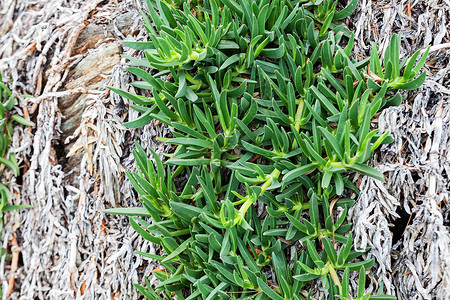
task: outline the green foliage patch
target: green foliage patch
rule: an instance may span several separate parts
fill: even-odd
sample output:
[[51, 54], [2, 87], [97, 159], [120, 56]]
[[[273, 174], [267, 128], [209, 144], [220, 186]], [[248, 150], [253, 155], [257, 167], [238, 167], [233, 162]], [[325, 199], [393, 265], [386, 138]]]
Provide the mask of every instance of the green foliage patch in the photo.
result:
[[[11, 146], [11, 142], [13, 131], [13, 121], [26, 126], [34, 126], [34, 123], [21, 117], [22, 116], [12, 114], [11, 111], [18, 101], [12, 96], [11, 90], [2, 82], [2, 78], [0, 74], [0, 178], [5, 168], [9, 168], [17, 177], [20, 173], [19, 166], [15, 157], [14, 153], [10, 152]], [[33, 206], [27, 205], [12, 205], [7, 201], [11, 197], [11, 193], [7, 187], [8, 183], [0, 182], [0, 236], [1, 238], [3, 227], [3, 213], [14, 210], [25, 208], [30, 208]], [[0, 257], [6, 254], [6, 248], [0, 248]], [[0, 296], [2, 296], [2, 291], [0, 286]]]
[[[389, 135], [371, 127], [371, 121], [382, 108], [401, 103], [403, 97], [397, 90], [417, 89], [425, 81], [425, 73], [419, 74], [427, 55], [419, 56], [419, 52], [400, 62], [400, 35], [394, 35], [381, 63], [375, 44], [370, 58], [358, 61], [352, 57], [354, 36], [340, 21], [350, 15], [356, 7], [357, 0], [349, 1], [346, 7], [337, 11], [338, 1], [239, 0], [161, 1], [147, 1], [148, 11], [141, 13], [151, 42], [124, 42], [125, 46], [144, 51], [145, 59], [130, 58], [128, 71], [140, 78], [132, 86], [151, 91], [152, 97], [139, 96], [111, 87], [113, 91], [133, 102], [132, 108], [142, 113], [140, 117], [124, 125], [136, 129], [155, 119], [171, 127], [173, 138], [159, 139], [174, 146], [164, 163], [153, 150], [151, 160], [137, 143], [134, 152], [138, 171], [126, 173], [140, 197], [143, 207], [108, 209], [107, 213], [130, 215], [130, 224], [143, 238], [161, 246], [167, 255], [139, 254], [161, 262], [161, 270], [153, 272], [161, 282], [154, 288], [135, 285], [148, 299], [287, 299], [310, 299], [311, 282], [319, 278], [323, 289], [328, 290], [328, 299], [396, 299], [391, 296], [365, 294], [365, 271], [374, 264], [374, 260], [360, 260], [363, 249], [354, 249], [350, 224], [346, 223], [347, 211], [355, 203], [348, 195], [357, 192], [355, 174], [360, 173], [383, 181], [383, 174], [366, 164], [376, 149], [393, 140]], [[359, 271], [359, 289], [351, 292], [349, 281], [351, 271]], [[184, 181], [180, 187], [174, 184], [174, 178]], [[147, 72], [148, 68], [158, 70], [154, 75]]]

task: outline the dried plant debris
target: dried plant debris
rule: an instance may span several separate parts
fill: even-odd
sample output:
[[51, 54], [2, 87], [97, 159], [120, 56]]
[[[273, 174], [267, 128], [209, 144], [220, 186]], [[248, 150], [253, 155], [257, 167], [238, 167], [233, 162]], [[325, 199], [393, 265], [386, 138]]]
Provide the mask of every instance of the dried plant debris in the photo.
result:
[[[1, 182], [0, 185], [0, 238], [2, 237], [4, 213], [15, 210], [33, 207], [29, 205], [16, 204], [17, 199], [12, 203], [9, 201], [14, 198], [16, 185], [14, 180], [11, 179], [20, 175], [19, 163], [16, 158], [15, 151], [11, 151], [11, 143], [13, 135], [13, 126], [18, 124], [21, 125], [34, 126], [34, 123], [28, 119], [13, 113], [16, 108], [17, 102], [11, 91], [3, 81], [0, 75], [0, 173]], [[9, 250], [2, 245], [7, 245], [6, 240], [2, 244], [0, 248], [0, 254], [1, 264], [5, 264], [5, 259], [11, 259], [11, 272], [15, 272], [18, 265], [19, 252], [17, 249], [17, 240], [13, 234], [11, 240], [11, 246]], [[7, 293], [8, 295], [14, 287], [14, 277], [10, 277]], [[3, 289], [0, 285], [0, 296], [3, 296]]]
[[[449, 169], [448, 150], [448, 124], [443, 120], [449, 120], [449, 62], [450, 58], [448, 28], [448, 10], [449, 4], [444, 1], [402, 1], [388, 3], [378, 2], [369, 9], [361, 7], [361, 11], [372, 11], [368, 18], [362, 15], [356, 22], [356, 35], [361, 41], [377, 39], [383, 41], [392, 32], [401, 32], [405, 38], [403, 42], [405, 53], [431, 46], [431, 54], [426, 65], [429, 76], [419, 91], [408, 94], [408, 100], [398, 108], [393, 107], [386, 110], [379, 117], [378, 126], [382, 131], [389, 130], [394, 138], [394, 142], [388, 146], [382, 147], [380, 154], [375, 157], [376, 163], [387, 177], [387, 183], [383, 187], [375, 186], [370, 182], [363, 187], [352, 218], [352, 222], [362, 222], [367, 224], [359, 228], [356, 237], [367, 242], [372, 248], [369, 254], [381, 256], [376, 265], [385, 285], [401, 299], [445, 299], [450, 297], [447, 253], [449, 234], [448, 173]], [[360, 215], [372, 216], [369, 220], [361, 221]], [[433, 226], [434, 233], [426, 233], [427, 226]], [[367, 202], [366, 197], [371, 194], [376, 195]], [[390, 249], [391, 255], [379, 255]], [[380, 234], [384, 236], [380, 245]]]
[[[0, 2], [0, 72], [6, 80], [14, 79], [12, 89], [21, 106], [27, 108], [37, 125], [36, 130], [14, 128], [12, 143], [18, 160], [31, 163], [21, 182], [11, 181], [11, 187], [17, 194], [14, 204], [32, 204], [37, 208], [22, 212], [10, 212], [6, 215], [3, 239], [10, 244], [13, 233], [22, 252], [17, 271], [12, 275], [7, 264], [1, 264], [0, 278], [4, 287], [13, 275], [17, 283], [9, 299], [139, 299], [132, 283], [139, 283], [159, 267], [156, 262], [142, 259], [134, 250], [163, 255], [136, 234], [125, 217], [104, 215], [100, 212], [111, 205], [128, 207], [139, 204], [130, 184], [123, 173], [127, 169], [134, 170], [134, 160], [131, 154], [134, 140], [157, 151], [159, 155], [169, 151], [155, 137], [170, 137], [168, 129], [160, 124], [150, 124], [142, 129], [128, 131], [122, 122], [136, 119], [137, 113], [129, 108], [130, 103], [104, 90], [65, 89], [73, 68], [91, 52], [101, 51], [101, 43], [120, 43], [124, 36], [127, 41], [146, 41], [147, 37], [138, 13], [146, 7], [141, 1], [45, 1], [7, 0]], [[383, 131], [388, 130], [395, 140], [375, 155], [372, 164], [386, 176], [386, 183], [380, 186], [376, 181], [363, 179], [360, 198], [350, 215], [352, 223], [361, 225], [353, 234], [358, 244], [363, 242], [371, 246], [366, 258], [376, 259], [367, 280], [368, 292], [376, 291], [382, 281], [387, 292], [401, 299], [445, 299], [450, 297], [448, 250], [449, 227], [448, 180], [449, 169], [448, 137], [450, 84], [449, 69], [448, 32], [450, 3], [445, 0], [419, 1], [372, 1], [360, 0], [356, 12], [344, 21], [355, 34], [356, 55], [369, 57], [371, 44], [374, 40], [380, 45], [379, 54], [383, 54], [393, 33], [402, 32], [401, 57], [412, 55], [415, 51], [432, 46], [426, 66], [427, 78], [423, 86], [417, 91], [407, 93], [407, 100], [400, 106], [386, 109], [373, 124]], [[75, 95], [87, 92], [79, 118], [68, 135], [61, 134], [61, 109], [58, 103], [59, 97]], [[122, 64], [102, 74], [107, 84], [127, 90], [129, 82], [134, 81], [125, 70], [127, 63], [123, 58]], [[127, 13], [131, 13], [131, 25], [124, 29], [116, 20]], [[74, 167], [67, 170], [65, 155], [74, 154]], [[137, 52], [123, 47], [124, 54], [135, 57]], [[22, 96], [27, 93], [36, 96], [36, 103]], [[73, 135], [72, 144], [65, 145], [64, 140]], [[338, 9], [342, 9], [347, 1], [339, 1]], [[150, 276], [150, 283], [154, 285], [155, 277]], [[78, 33], [83, 42], [77, 43]], [[362, 216], [371, 216], [364, 222]], [[326, 296], [317, 294], [318, 300]]]

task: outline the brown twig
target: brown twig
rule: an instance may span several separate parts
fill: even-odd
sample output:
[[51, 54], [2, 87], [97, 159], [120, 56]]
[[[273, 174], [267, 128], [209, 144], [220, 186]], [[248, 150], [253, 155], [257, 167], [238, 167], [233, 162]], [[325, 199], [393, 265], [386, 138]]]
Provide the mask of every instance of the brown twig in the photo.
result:
[[374, 30], [377, 40], [379, 39], [378, 32], [376, 27], [375, 20], [373, 20], [373, 26]]
[[406, 139], [398, 153], [396, 153], [391, 162], [394, 162], [395, 161], [397, 156], [400, 154], [401, 157], [401, 152], [404, 148], [406, 144], [411, 136], [412, 133], [410, 133], [407, 139]]
[[9, 281], [9, 286], [7, 295], [11, 295], [13, 292], [14, 285], [15, 279], [15, 274], [17, 270], [18, 266], [19, 254], [20, 250], [19, 250], [17, 241], [14, 234], [12, 234], [11, 244], [12, 258], [11, 268], [10, 273], [11, 273], [11, 277]]
[[[414, 205], [414, 207], [416, 207], [419, 197], [425, 184], [425, 182], [424, 182], [421, 187], [419, 193], [416, 198]], [[412, 211], [409, 217], [408, 221], [402, 234], [402, 236], [403, 236], [406, 230], [410, 223], [412, 216]]]

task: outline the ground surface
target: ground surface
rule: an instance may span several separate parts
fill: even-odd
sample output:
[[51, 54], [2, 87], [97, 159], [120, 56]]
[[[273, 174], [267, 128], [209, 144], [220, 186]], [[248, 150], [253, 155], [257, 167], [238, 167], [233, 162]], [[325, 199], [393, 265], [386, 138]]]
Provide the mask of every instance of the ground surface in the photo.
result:
[[[169, 130], [153, 123], [138, 131], [129, 131], [121, 125], [124, 120], [135, 119], [138, 113], [128, 109], [128, 103], [105, 90], [106, 84], [129, 90], [130, 75], [125, 71], [126, 61], [119, 54], [138, 55], [120, 45], [121, 40], [145, 40], [138, 12], [144, 5], [138, 0], [111, 1], [107, 0], [1, 0], [0, 5], [0, 73], [7, 79], [14, 78], [13, 89], [20, 101], [20, 113], [36, 121], [37, 125], [33, 130], [15, 129], [14, 146], [24, 166], [24, 176], [16, 180], [12, 179], [11, 187], [16, 193], [15, 204], [32, 204], [36, 208], [7, 214], [2, 242], [19, 258], [17, 264], [2, 260], [0, 264], [0, 279], [7, 299], [139, 299], [132, 283], [141, 282], [155, 267], [152, 262], [144, 260], [132, 251], [154, 251], [153, 247], [142, 240], [129, 226], [126, 218], [103, 215], [102, 210], [109, 207], [136, 205], [136, 199], [123, 171], [134, 166], [130, 151], [134, 140], [161, 153], [165, 151], [164, 145], [156, 143], [155, 137], [167, 135]], [[433, 0], [421, 1], [399, 0], [370, 1], [361, 0], [355, 13], [345, 22], [355, 33], [358, 54], [363, 57], [368, 55], [372, 41], [377, 41], [383, 51], [393, 33], [402, 32], [403, 56], [432, 45], [432, 52], [426, 66], [428, 77], [424, 85], [417, 91], [412, 92], [401, 106], [385, 110], [373, 125], [392, 132], [394, 143], [383, 147], [372, 162], [387, 177], [385, 184], [366, 178], [361, 179], [361, 194], [349, 218], [355, 225], [355, 243], [361, 247], [372, 246], [368, 256], [375, 258], [376, 264], [371, 270], [371, 281], [368, 289], [376, 290], [381, 280], [390, 293], [401, 299], [450, 299], [450, 222], [448, 197], [450, 166], [450, 103], [450, 51], [449, 20], [450, 0]], [[12, 276], [15, 280], [13, 288], [7, 286]], [[35, 99], [25, 98], [23, 94], [32, 94]]]

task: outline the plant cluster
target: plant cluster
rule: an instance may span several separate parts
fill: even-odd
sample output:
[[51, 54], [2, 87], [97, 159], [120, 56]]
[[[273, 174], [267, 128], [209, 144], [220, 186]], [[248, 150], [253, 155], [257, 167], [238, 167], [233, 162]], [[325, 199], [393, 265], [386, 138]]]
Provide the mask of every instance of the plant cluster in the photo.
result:
[[[11, 90], [2, 82], [2, 78], [0, 74], [0, 178], [5, 168], [9, 168], [16, 177], [20, 174], [19, 166], [16, 160], [14, 153], [10, 152], [13, 129], [13, 121], [26, 126], [34, 126], [33, 122], [29, 121], [18, 115], [12, 114], [11, 111], [18, 101], [12, 96]], [[11, 198], [11, 193], [7, 187], [8, 183], [0, 182], [0, 236], [1, 238], [3, 227], [3, 213], [14, 210], [24, 208], [30, 208], [30, 205], [13, 205], [9, 204], [8, 199]], [[0, 257], [6, 254], [6, 248], [0, 248]], [[3, 294], [0, 286], [0, 296]]]
[[[162, 256], [138, 252], [143, 256], [160, 261], [162, 267], [154, 273], [160, 281], [156, 288], [136, 286], [149, 299], [158, 299], [162, 296], [168, 299], [310, 299], [310, 282], [319, 278], [323, 288], [328, 291], [328, 299], [396, 299], [391, 296], [365, 294], [365, 272], [375, 261], [357, 259], [365, 250], [353, 248], [351, 224], [346, 223], [347, 211], [355, 202], [347, 196], [352, 192], [359, 193], [355, 183], [357, 172], [383, 181], [383, 174], [366, 164], [379, 145], [392, 141], [389, 133], [371, 129], [371, 121], [382, 108], [400, 103], [404, 97], [396, 90], [414, 90], [424, 82], [425, 73], [419, 74], [427, 55], [418, 60], [419, 52], [400, 62], [400, 35], [394, 35], [381, 63], [375, 44], [370, 58], [357, 61], [352, 56], [354, 37], [340, 20], [350, 15], [356, 7], [356, 0], [337, 11], [338, 1], [241, 0], [163, 1], [147, 1], [148, 11], [142, 13], [150, 42], [124, 42], [125, 46], [144, 51], [145, 59], [130, 58], [129, 72], [142, 79], [130, 85], [151, 91], [151, 97], [140, 96], [111, 87], [113, 91], [133, 102], [132, 108], [142, 113], [139, 118], [124, 125], [136, 129], [156, 119], [172, 128], [173, 138], [159, 139], [174, 146], [165, 163], [152, 151], [153, 161], [137, 143], [134, 152], [138, 171], [126, 173], [140, 197], [143, 207], [110, 209], [105, 212], [129, 215], [131, 225], [143, 238], [161, 246], [167, 255]], [[350, 291], [350, 271], [359, 271], [359, 289]], [[183, 183], [176, 186], [174, 178]], [[149, 74], [148, 68], [158, 71]]]

